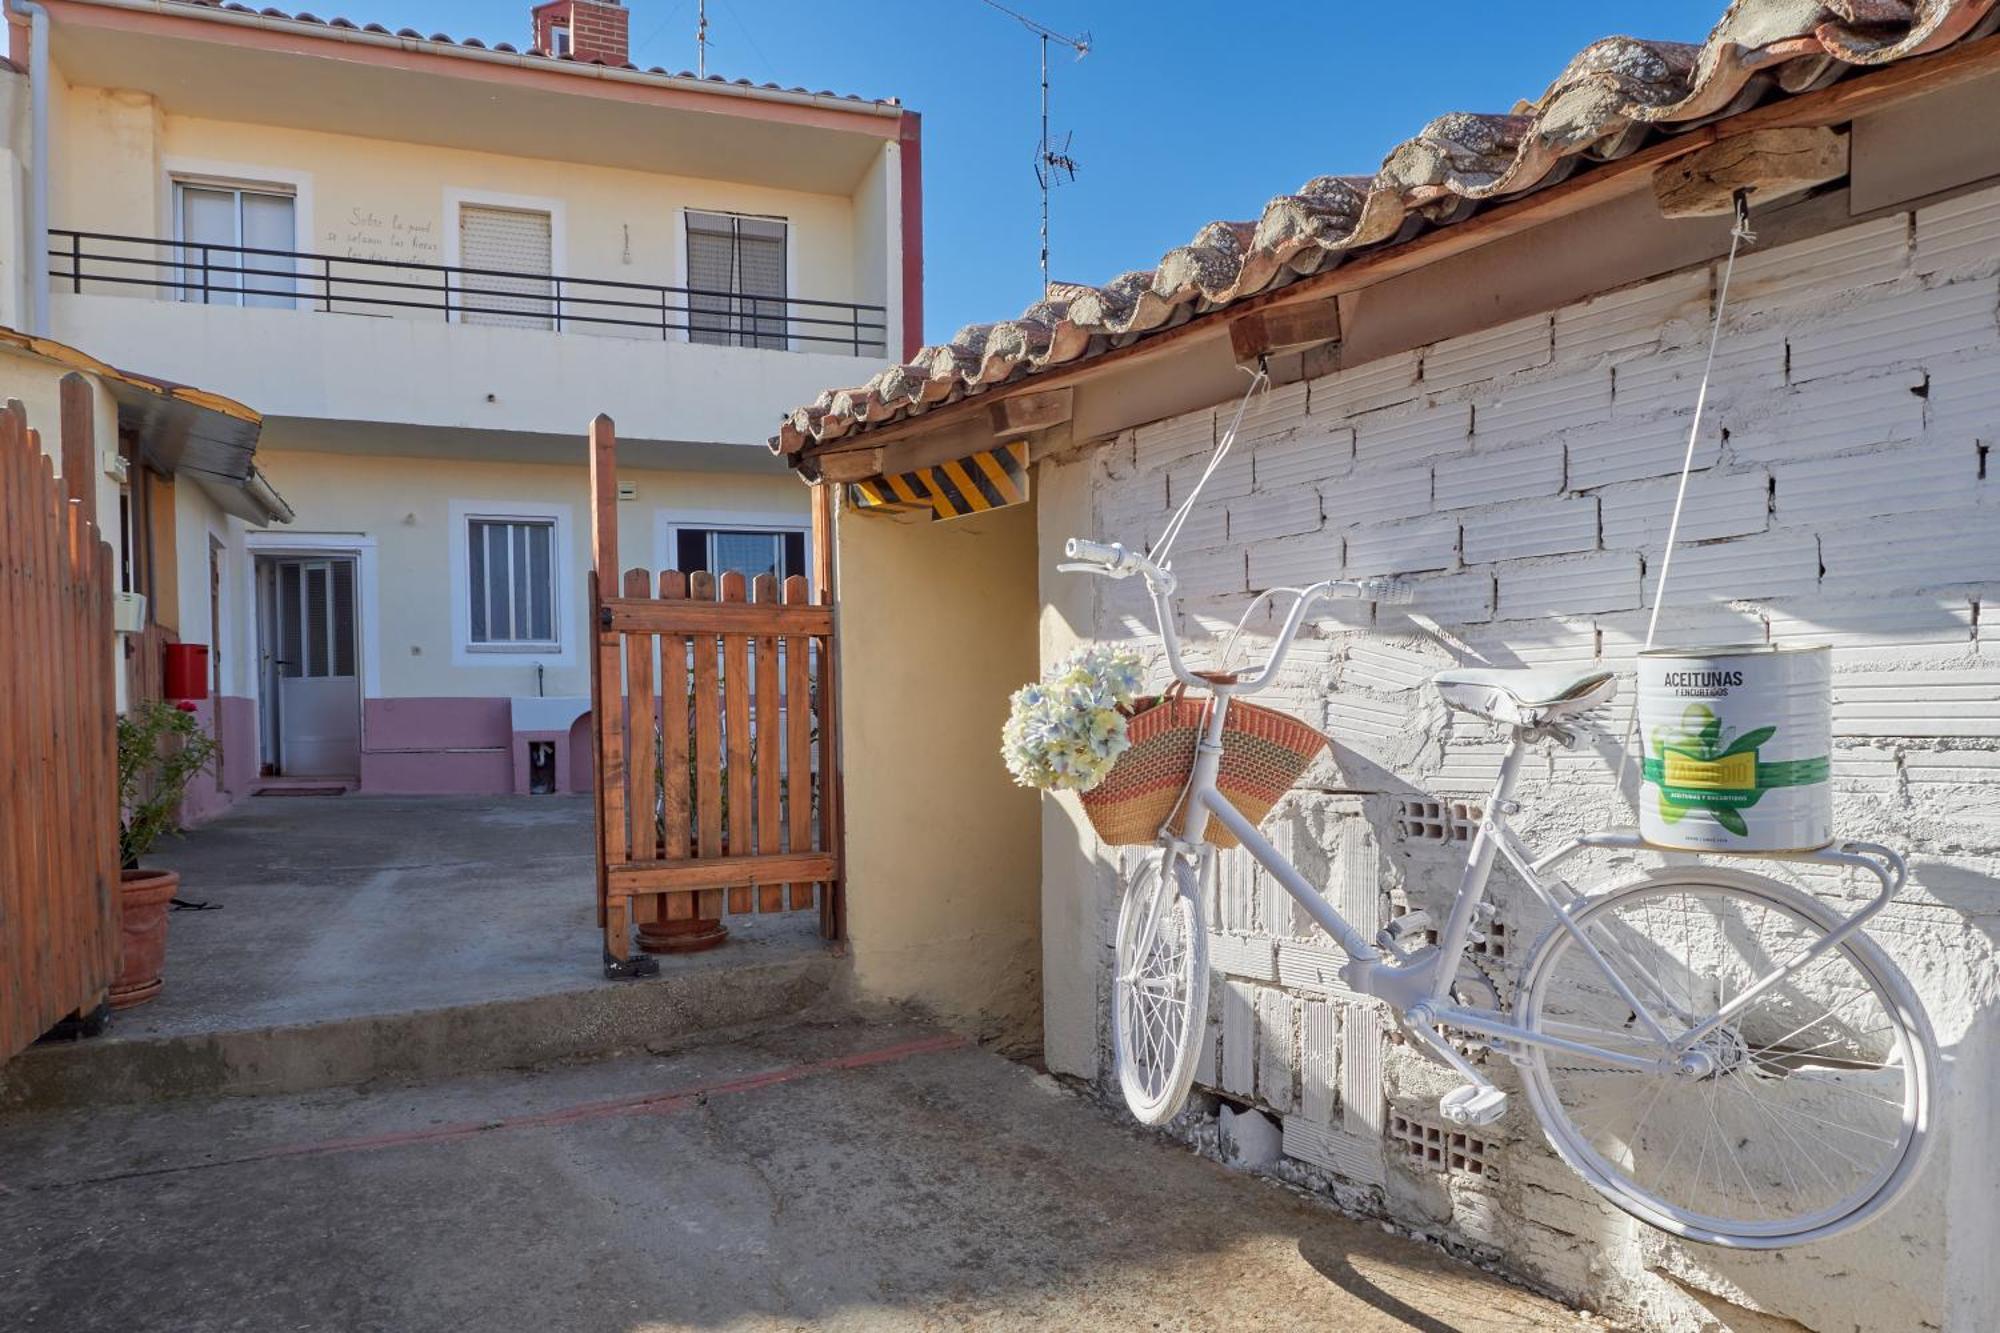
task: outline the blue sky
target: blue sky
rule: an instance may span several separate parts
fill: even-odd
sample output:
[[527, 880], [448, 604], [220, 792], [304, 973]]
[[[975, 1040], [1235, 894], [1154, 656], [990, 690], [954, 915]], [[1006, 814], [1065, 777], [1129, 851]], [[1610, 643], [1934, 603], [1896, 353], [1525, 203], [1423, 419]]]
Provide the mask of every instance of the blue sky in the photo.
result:
[[[1008, 0], [1009, 5], [1063, 32], [1089, 31], [1094, 48], [1086, 60], [1052, 59], [1055, 128], [1072, 133], [1080, 178], [1056, 190], [1052, 234], [1054, 277], [1095, 283], [1151, 262], [1213, 218], [1256, 218], [1265, 200], [1320, 174], [1372, 173], [1390, 147], [1445, 110], [1502, 111], [1541, 92], [1578, 48], [1613, 32], [1697, 43], [1725, 8], [1724, 0], [1433, 0], [1420, 4], [1320, 3], [1275, 6], [1170, 0]], [[711, 73], [902, 100], [925, 117], [926, 340], [941, 341], [963, 324], [1015, 315], [1037, 295], [1038, 197], [1031, 166], [1037, 131], [1037, 43], [1027, 31], [977, 0], [709, 0]], [[528, 0], [337, 0], [332, 10], [356, 19], [519, 43], [528, 35]], [[696, 0], [629, 0], [636, 64], [693, 68]]]

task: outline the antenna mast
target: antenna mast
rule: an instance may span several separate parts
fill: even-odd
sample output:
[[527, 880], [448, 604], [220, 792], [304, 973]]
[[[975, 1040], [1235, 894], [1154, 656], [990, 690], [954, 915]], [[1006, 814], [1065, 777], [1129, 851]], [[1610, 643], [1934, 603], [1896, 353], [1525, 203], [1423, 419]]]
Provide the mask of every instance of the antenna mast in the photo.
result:
[[705, 0], [698, 0], [697, 46], [698, 50], [697, 65], [697, 77], [706, 78], [706, 58], [708, 25]]
[[1050, 129], [1049, 45], [1052, 41], [1072, 49], [1079, 61], [1090, 52], [1092, 39], [1087, 31], [1073, 36], [1058, 32], [994, 0], [981, 0], [989, 7], [1015, 20], [1038, 38], [1040, 62], [1040, 135], [1034, 163], [1040, 194], [1040, 266], [1043, 291], [1046, 297], [1050, 281], [1050, 193], [1060, 176], [1074, 181], [1079, 165], [1069, 151], [1070, 135], [1059, 151], [1052, 147]]

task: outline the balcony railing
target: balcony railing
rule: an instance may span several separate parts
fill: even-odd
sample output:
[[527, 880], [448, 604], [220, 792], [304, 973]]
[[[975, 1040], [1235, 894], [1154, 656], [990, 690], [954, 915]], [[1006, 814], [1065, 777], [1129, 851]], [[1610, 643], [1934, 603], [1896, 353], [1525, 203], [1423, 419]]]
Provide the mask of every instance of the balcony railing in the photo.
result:
[[775, 297], [662, 285], [66, 230], [50, 229], [51, 283], [67, 283], [71, 291], [146, 289], [165, 300], [409, 318], [431, 316], [452, 322], [588, 332], [632, 338], [680, 339], [706, 344], [880, 355], [887, 349], [884, 306], [793, 297]]

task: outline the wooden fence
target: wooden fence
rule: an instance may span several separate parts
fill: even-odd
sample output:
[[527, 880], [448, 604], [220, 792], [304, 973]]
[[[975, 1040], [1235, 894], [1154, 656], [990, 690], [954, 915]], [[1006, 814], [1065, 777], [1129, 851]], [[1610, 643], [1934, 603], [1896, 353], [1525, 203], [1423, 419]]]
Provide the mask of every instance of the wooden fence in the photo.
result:
[[62, 480], [58, 481], [18, 400], [0, 409], [0, 749], [9, 769], [0, 787], [0, 1060], [12, 1056], [66, 1016], [96, 1009], [117, 971], [120, 946], [115, 692], [112, 619], [115, 588], [113, 558], [95, 523], [95, 448], [90, 384], [72, 373], [60, 383]]
[[628, 971], [633, 928], [648, 951], [684, 951], [720, 944], [726, 936], [725, 915], [819, 908], [822, 934], [838, 934], [840, 866], [833, 671], [834, 615], [824, 579], [815, 603], [807, 578], [677, 571], [617, 570], [615, 436], [609, 419], [599, 417], [591, 432], [594, 564], [589, 589], [596, 630], [592, 672], [599, 901], [608, 973]]

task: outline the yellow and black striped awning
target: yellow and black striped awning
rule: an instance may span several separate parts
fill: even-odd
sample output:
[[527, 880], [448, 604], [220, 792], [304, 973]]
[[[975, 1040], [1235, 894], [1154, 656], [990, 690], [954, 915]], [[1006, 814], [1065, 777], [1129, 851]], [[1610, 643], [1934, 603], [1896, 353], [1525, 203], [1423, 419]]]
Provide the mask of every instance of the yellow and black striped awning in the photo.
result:
[[1022, 503], [1029, 499], [1028, 444], [1018, 440], [939, 465], [897, 474], [886, 474], [849, 485], [849, 500], [857, 510], [885, 512], [930, 511], [934, 520], [957, 518]]

